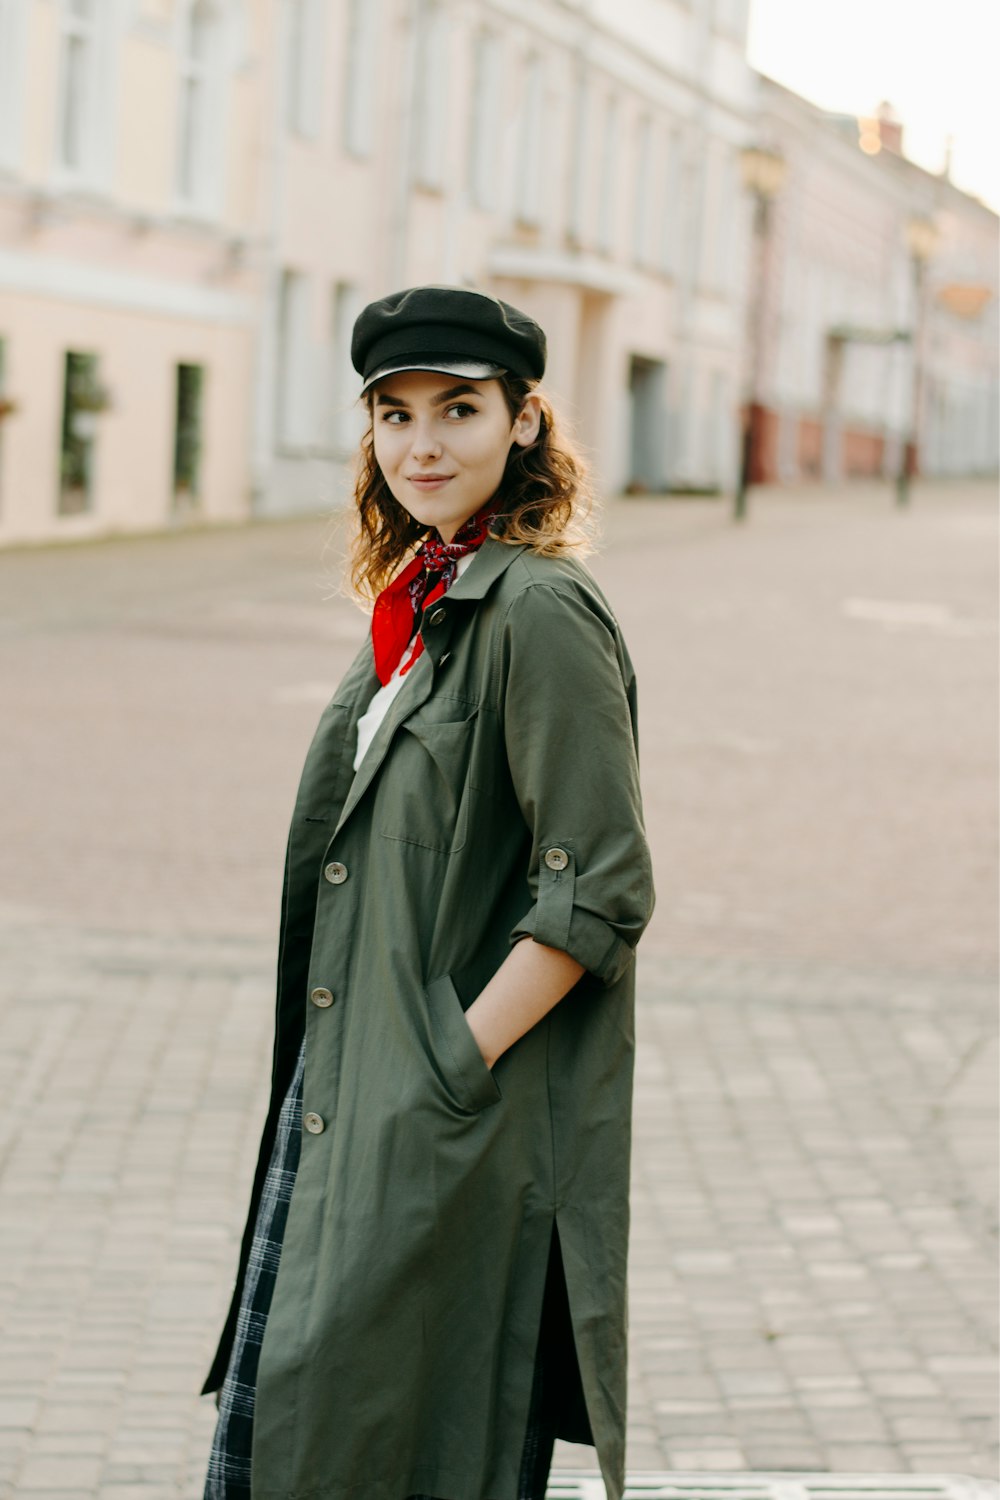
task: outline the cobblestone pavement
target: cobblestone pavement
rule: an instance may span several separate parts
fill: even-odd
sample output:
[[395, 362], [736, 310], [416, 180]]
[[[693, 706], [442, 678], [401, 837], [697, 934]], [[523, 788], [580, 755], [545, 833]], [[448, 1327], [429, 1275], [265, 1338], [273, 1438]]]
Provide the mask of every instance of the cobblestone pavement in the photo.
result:
[[[642, 775], [657, 873], [658, 909], [641, 947], [632, 1258], [630, 1469], [903, 1471], [995, 1474], [996, 723], [995, 502], [992, 486], [923, 486], [905, 516], [877, 488], [753, 494], [750, 526], [734, 530], [718, 502], [627, 501], [608, 509], [606, 546], [592, 563], [619, 611], [640, 677]], [[0, 749], [5, 798], [0, 855], [0, 1492], [42, 1500], [199, 1496], [215, 1407], [198, 1393], [228, 1296], [266, 1089], [281, 860], [291, 796], [318, 711], [364, 634], [365, 618], [331, 590], [338, 533], [316, 521], [0, 555], [0, 689], [8, 714]], [[560, 1444], [557, 1466], [593, 1468], [592, 1450]]]

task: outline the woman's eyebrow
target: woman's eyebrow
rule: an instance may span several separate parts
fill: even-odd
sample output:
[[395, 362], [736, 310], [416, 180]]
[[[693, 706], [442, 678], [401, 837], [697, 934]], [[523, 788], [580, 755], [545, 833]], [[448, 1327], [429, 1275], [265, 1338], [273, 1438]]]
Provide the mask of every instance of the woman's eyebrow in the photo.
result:
[[[475, 388], [467, 384], [460, 384], [445, 391], [431, 398], [431, 404], [437, 406], [459, 395], [477, 395], [481, 394]], [[390, 405], [400, 407], [408, 407], [410, 403], [386, 393], [380, 393], [376, 401], [376, 405]]]

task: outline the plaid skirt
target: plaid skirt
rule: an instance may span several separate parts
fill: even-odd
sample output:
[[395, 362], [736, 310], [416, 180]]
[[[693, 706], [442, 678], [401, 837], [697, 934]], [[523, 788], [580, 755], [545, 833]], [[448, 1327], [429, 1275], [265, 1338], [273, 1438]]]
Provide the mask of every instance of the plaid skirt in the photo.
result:
[[[276, 1279], [289, 1206], [300, 1154], [302, 1131], [302, 1096], [305, 1050], [303, 1039], [292, 1079], [280, 1111], [276, 1135], [260, 1199], [228, 1370], [218, 1397], [218, 1417], [208, 1464], [203, 1500], [251, 1500], [251, 1451], [257, 1371], [263, 1337]], [[521, 1455], [518, 1500], [544, 1500], [552, 1459], [555, 1438], [554, 1423], [549, 1415], [541, 1343], [535, 1363], [526, 1435]], [[428, 1495], [410, 1495], [399, 1500], [437, 1500]]]

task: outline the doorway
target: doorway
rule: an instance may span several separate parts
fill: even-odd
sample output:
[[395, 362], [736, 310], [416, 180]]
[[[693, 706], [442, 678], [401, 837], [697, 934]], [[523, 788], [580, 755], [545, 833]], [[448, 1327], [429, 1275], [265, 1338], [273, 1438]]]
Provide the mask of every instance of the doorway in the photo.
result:
[[196, 364], [179, 363], [176, 367], [172, 501], [174, 512], [197, 510], [201, 494], [201, 475], [203, 444], [203, 405], [204, 367]]
[[108, 405], [107, 395], [100, 384], [97, 354], [67, 350], [64, 361], [63, 396], [60, 436], [58, 515], [70, 515], [90, 511], [94, 504], [94, 459], [99, 415]]
[[629, 382], [629, 426], [628, 471], [625, 488], [628, 493], [662, 492], [666, 487], [666, 437], [667, 414], [665, 401], [667, 368], [665, 362], [633, 354], [630, 359]]

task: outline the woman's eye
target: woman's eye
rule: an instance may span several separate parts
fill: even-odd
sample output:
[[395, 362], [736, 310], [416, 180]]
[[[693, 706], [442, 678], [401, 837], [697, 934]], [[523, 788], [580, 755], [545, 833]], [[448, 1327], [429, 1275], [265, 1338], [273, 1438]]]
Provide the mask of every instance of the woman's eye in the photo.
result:
[[[409, 420], [408, 414], [404, 411], [397, 409], [383, 415], [382, 421], [394, 425], [402, 425], [393, 418], [402, 418], [405, 422]], [[478, 410], [467, 403], [454, 403], [446, 409], [448, 415], [455, 412], [476, 414]]]

